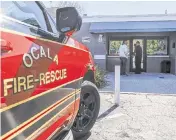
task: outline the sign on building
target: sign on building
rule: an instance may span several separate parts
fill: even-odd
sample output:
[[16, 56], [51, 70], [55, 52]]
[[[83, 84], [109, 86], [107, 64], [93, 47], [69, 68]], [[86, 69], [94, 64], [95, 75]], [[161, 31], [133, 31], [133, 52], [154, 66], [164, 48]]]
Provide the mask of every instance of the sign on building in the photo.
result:
[[101, 34], [99, 34], [98, 42], [102, 42], [103, 40], [103, 35]]

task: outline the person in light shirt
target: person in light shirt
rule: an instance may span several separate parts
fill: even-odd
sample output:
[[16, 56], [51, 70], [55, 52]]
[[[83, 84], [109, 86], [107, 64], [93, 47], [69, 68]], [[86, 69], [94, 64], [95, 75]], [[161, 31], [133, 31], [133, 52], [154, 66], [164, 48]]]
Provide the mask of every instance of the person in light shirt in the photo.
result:
[[127, 75], [126, 69], [128, 56], [129, 54], [129, 50], [127, 45], [127, 41], [125, 39], [119, 49], [119, 54], [121, 62], [121, 75]]

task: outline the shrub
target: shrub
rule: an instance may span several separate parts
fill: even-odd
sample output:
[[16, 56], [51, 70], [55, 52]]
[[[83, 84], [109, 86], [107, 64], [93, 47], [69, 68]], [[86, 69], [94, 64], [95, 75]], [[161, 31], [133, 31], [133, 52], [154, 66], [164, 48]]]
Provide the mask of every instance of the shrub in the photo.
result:
[[106, 74], [107, 72], [96, 65], [95, 68], [96, 68], [95, 73], [95, 83], [98, 88], [102, 88], [106, 86], [107, 84], [106, 78]]

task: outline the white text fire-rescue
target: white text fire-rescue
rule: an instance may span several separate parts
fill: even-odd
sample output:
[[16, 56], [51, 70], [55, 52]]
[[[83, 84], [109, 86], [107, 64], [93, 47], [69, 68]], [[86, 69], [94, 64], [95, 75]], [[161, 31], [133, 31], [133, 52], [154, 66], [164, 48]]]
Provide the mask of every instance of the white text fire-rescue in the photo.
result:
[[67, 77], [67, 69], [65, 68], [63, 69], [58, 69], [54, 71], [51, 71], [40, 73], [39, 74], [37, 77], [33, 77], [35, 76], [31, 74], [31, 75], [17, 77], [6, 79], [5, 78], [3, 83], [4, 85], [4, 96], [8, 96], [10, 92], [11, 90], [12, 92], [12, 94], [20, 93], [21, 91], [25, 91], [34, 88], [34, 85], [35, 87], [36, 83], [40, 83], [37, 85], [41, 86], [45, 86], [43, 85], [54, 83], [60, 80], [66, 79]]
[[57, 53], [53, 58], [50, 53], [50, 49], [49, 48], [45, 49], [44, 49], [41, 45], [39, 49], [36, 47], [31, 47], [30, 53], [25, 53], [23, 56], [23, 61], [25, 66], [29, 68], [32, 67], [34, 59], [35, 60], [37, 60], [41, 58], [47, 58], [53, 61], [58, 65], [58, 57]]

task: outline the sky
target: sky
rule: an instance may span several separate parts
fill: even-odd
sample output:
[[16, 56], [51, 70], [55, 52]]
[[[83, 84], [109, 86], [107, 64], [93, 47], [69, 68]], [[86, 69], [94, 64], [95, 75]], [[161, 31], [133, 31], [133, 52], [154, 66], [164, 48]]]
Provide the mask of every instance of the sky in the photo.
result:
[[100, 15], [130, 15], [149, 14], [164, 14], [166, 9], [168, 14], [173, 13], [175, 13], [176, 15], [176, 1], [147, 1], [143, 2], [139, 1], [102, 1], [79, 1], [78, 3], [83, 7], [84, 11], [83, 13], [89, 15], [87, 16]]

